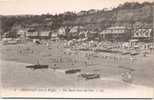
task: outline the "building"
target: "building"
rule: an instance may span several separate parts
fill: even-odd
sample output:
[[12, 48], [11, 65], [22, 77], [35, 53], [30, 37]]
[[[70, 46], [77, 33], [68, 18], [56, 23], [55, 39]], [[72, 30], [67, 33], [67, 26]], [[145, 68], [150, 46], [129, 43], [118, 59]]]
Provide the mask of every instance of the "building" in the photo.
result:
[[39, 34], [38, 33], [35, 29], [29, 29], [26, 34], [26, 38], [27, 37], [31, 39], [38, 38]]
[[50, 39], [51, 37], [51, 33], [52, 35], [51, 31], [45, 30], [43, 31], [39, 31], [39, 38], [42, 39]]
[[57, 38], [58, 36], [58, 32], [57, 31], [59, 30], [53, 30], [51, 36], [51, 38]]
[[88, 32], [89, 31], [83, 30], [79, 32], [79, 38], [82, 39], [87, 37]]
[[70, 28], [66, 26], [67, 27], [60, 27], [57, 32], [58, 32], [58, 35], [61, 35], [66, 36], [66, 35], [70, 30]]
[[89, 39], [87, 40], [99, 40], [97, 39], [98, 35], [98, 32], [94, 31], [89, 31], [87, 32], [85, 37]]
[[61, 35], [65, 35], [66, 33], [65, 27], [62, 27], [58, 29], [58, 34]]
[[78, 16], [82, 16], [88, 14], [87, 11], [79, 11], [81, 12], [77, 13]]
[[27, 29], [19, 29], [17, 32], [17, 34], [21, 37], [26, 37]]
[[71, 33], [75, 33], [79, 32], [79, 27], [78, 26], [75, 26], [71, 27], [69, 32]]
[[152, 29], [148, 28], [142, 28], [134, 30], [132, 37], [134, 39], [138, 39], [140, 41], [144, 42], [148, 42], [152, 41]]
[[13, 31], [8, 32], [4, 33], [2, 37], [5, 38], [14, 38], [14, 39], [19, 37], [21, 35], [19, 35], [15, 32]]
[[112, 41], [118, 41], [116, 42], [124, 41], [128, 41], [131, 37], [131, 32], [130, 28], [123, 26], [114, 26], [116, 27], [111, 27], [107, 28], [100, 33], [101, 40]]
[[25, 42], [27, 38], [26, 36], [27, 30], [28, 29], [20, 29], [17, 31], [17, 35], [19, 35], [18, 39], [22, 42]]
[[85, 28], [81, 26], [65, 26], [67, 27], [63, 27], [59, 28], [58, 33], [59, 36], [64, 38], [68, 40], [75, 39], [77, 39], [81, 36], [79, 35], [81, 31], [85, 30]]
[[97, 10], [93, 9], [92, 9], [88, 11], [87, 10], [88, 14], [93, 14], [97, 12]]
[[68, 34], [67, 33], [68, 37], [69, 38], [71, 39], [75, 39], [79, 38], [79, 26], [72, 26], [74, 27], [70, 27], [70, 30]]
[[44, 30], [38, 31], [34, 29], [29, 29], [26, 34], [26, 38], [27, 37], [31, 39], [50, 39], [51, 37], [51, 32], [47, 30]]

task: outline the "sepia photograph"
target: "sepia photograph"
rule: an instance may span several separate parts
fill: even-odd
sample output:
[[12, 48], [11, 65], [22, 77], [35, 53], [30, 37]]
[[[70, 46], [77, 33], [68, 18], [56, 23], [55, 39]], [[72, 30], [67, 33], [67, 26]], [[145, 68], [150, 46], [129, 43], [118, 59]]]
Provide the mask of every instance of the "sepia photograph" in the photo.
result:
[[0, 0], [0, 94], [1, 98], [154, 98], [154, 0]]

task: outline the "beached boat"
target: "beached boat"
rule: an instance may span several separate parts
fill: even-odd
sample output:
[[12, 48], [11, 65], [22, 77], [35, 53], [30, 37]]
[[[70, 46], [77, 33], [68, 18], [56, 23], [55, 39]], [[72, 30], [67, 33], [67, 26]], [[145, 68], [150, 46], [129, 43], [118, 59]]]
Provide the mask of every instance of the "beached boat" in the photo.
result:
[[81, 69], [68, 69], [70, 70], [66, 70], [65, 73], [68, 74], [72, 74], [77, 73], [81, 71]]
[[139, 52], [134, 51], [130, 53], [130, 55], [135, 56], [135, 55], [139, 55]]
[[82, 73], [84, 74], [80, 74], [80, 78], [81, 77], [88, 80], [89, 79], [93, 79], [100, 78], [100, 74], [90, 73]]
[[25, 67], [28, 68], [35, 70], [38, 69], [47, 69], [48, 67], [48, 65], [43, 65], [37, 64], [35, 65], [30, 65]]
[[130, 54], [130, 52], [128, 51], [122, 51], [121, 54], [124, 55]]

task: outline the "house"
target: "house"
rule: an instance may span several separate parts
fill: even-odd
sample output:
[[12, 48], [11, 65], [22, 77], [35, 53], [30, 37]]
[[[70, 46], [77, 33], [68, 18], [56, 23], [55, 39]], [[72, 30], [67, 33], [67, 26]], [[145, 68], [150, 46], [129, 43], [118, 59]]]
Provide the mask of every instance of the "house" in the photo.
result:
[[89, 15], [90, 14], [93, 14], [97, 12], [97, 10], [93, 9], [87, 11]]
[[131, 32], [130, 28], [128, 28], [124, 26], [114, 26], [116, 27], [111, 27], [107, 28], [100, 33], [101, 37], [101, 40], [114, 41], [118, 41], [116, 42], [121, 41], [128, 41], [131, 37]]
[[88, 12], [86, 11], [79, 11], [81, 12], [77, 13], [78, 16], [82, 16], [88, 14]]
[[78, 39], [79, 38], [79, 34], [82, 29], [83, 31], [83, 27], [81, 26], [65, 26], [67, 27], [63, 27], [59, 28], [58, 33], [58, 35], [62, 38], [64, 38], [68, 40], [74, 39]]
[[29, 29], [26, 34], [26, 38], [27, 37], [31, 39], [38, 38], [39, 34], [35, 29]]
[[58, 33], [57, 30], [53, 30], [51, 36], [51, 38], [57, 38], [58, 37]]
[[6, 32], [6, 34], [5, 32], [2, 36], [2, 41], [9, 41], [14, 39], [9, 35], [10, 34]]
[[69, 32], [71, 33], [75, 33], [79, 32], [79, 27], [77, 26], [75, 26], [69, 29], [71, 30]]
[[5, 38], [18, 38], [19, 36], [16, 32], [12, 31], [6, 33], [4, 33], [2, 37]]
[[87, 40], [96, 40], [98, 36], [98, 32], [94, 31], [88, 31], [85, 36], [87, 38], [89, 39]]
[[84, 30], [83, 30], [79, 32], [79, 38], [81, 38], [82, 39], [87, 37], [88, 31]]
[[66, 33], [66, 37], [68, 40], [73, 39], [85, 38], [85, 36], [87, 33], [86, 28], [82, 26], [78, 25], [74, 26], [70, 26], [66, 28], [68, 28], [68, 31]]
[[21, 42], [25, 42], [26, 38], [27, 39], [26, 35], [27, 33], [27, 29], [20, 29], [17, 31], [17, 35], [20, 36], [18, 38]]
[[18, 30], [17, 34], [22, 35], [26, 33], [26, 30], [19, 29], [21, 30]]
[[67, 33], [71, 30], [67, 27], [60, 27], [57, 31], [57, 36], [62, 39], [66, 39]]
[[69, 38], [76, 39], [80, 38], [79, 37], [79, 26], [74, 26], [70, 28], [69, 34]]
[[71, 30], [67, 27], [60, 27], [58, 30], [58, 35], [62, 35], [65, 36], [66, 34], [67, 33]]
[[151, 41], [152, 39], [152, 29], [148, 28], [142, 28], [134, 30], [132, 37], [134, 39], [138, 39], [138, 40], [143, 42], [147, 41]]
[[51, 32], [47, 30], [38, 30], [40, 31], [33, 29], [29, 29], [27, 32], [26, 37], [30, 38], [31, 39], [50, 39], [51, 37]]
[[28, 29], [19, 29], [17, 32], [17, 33], [20, 37], [21, 38], [26, 38], [27, 30]]
[[39, 38], [42, 39], [50, 39], [51, 37], [51, 31], [45, 30], [41, 30], [43, 31], [39, 31]]

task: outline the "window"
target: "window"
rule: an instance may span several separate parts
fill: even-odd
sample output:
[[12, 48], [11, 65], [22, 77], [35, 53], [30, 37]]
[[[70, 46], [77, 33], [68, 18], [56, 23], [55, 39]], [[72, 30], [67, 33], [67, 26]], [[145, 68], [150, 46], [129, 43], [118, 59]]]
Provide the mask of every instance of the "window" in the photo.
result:
[[136, 32], [135, 36], [138, 36], [139, 34], [140, 33]]

